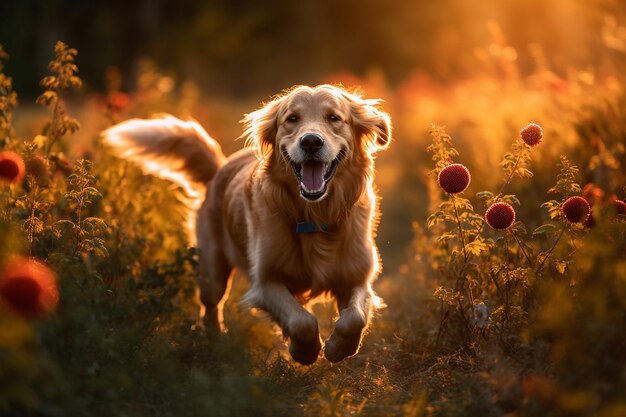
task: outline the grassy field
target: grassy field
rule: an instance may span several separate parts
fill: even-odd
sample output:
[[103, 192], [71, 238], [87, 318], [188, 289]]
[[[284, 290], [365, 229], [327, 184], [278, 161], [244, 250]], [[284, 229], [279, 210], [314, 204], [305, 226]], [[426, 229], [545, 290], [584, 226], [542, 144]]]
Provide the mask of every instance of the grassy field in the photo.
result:
[[[388, 305], [374, 319], [358, 355], [333, 365], [322, 359], [308, 368], [293, 363], [274, 325], [259, 312], [248, 311], [237, 302], [248, 285], [244, 276], [237, 276], [225, 313], [229, 333], [216, 339], [195, 325], [194, 277], [198, 256], [181, 231], [182, 213], [171, 186], [110, 155], [99, 142], [99, 131], [120, 120], [162, 112], [195, 117], [222, 145], [227, 154], [243, 146], [238, 120], [266, 98], [209, 97], [190, 83], [172, 79], [146, 60], [132, 92], [120, 92], [119, 76], [110, 72], [105, 95], [81, 93], [71, 51], [60, 46], [38, 104], [15, 101], [8, 75], [0, 75], [0, 146], [25, 160], [27, 175], [19, 182], [0, 185], [0, 261], [7, 275], [16, 256], [33, 256], [58, 274], [59, 304], [52, 312], [17, 313], [4, 305], [0, 313], [0, 416], [270, 416], [293, 415], [316, 416], [621, 416], [626, 415], [626, 222], [617, 200], [626, 198], [626, 81], [623, 74], [574, 69], [560, 77], [544, 65], [522, 76], [508, 56], [485, 48], [481, 75], [441, 85], [419, 72], [393, 87], [376, 71], [362, 78], [340, 73], [321, 80], [361, 86], [369, 97], [382, 97], [395, 125], [393, 145], [377, 159], [377, 184], [382, 196], [382, 218], [378, 240], [385, 268], [375, 288]], [[437, 185], [437, 173], [452, 162], [464, 164], [471, 173], [470, 187], [460, 194], [448, 194]], [[485, 210], [497, 201], [512, 205], [517, 221], [507, 230], [496, 230], [483, 222]], [[571, 222], [563, 213], [562, 204], [572, 196], [582, 196], [590, 203], [594, 223]], [[334, 306], [322, 302], [311, 307], [319, 319], [323, 338], [333, 329]], [[532, 121], [544, 129], [542, 142], [532, 147], [522, 142], [519, 131]]]

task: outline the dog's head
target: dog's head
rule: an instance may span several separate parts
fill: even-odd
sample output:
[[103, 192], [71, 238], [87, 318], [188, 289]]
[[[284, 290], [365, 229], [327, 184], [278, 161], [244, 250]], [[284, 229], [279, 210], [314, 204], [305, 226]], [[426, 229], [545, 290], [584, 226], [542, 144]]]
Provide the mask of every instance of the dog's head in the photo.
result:
[[349, 163], [355, 158], [369, 157], [376, 151], [387, 147], [391, 138], [391, 124], [389, 115], [378, 108], [379, 100], [365, 99], [358, 95], [330, 85], [322, 85], [315, 87], [300, 86], [293, 88], [256, 111], [246, 115], [243, 121], [246, 127], [245, 135], [249, 144], [256, 147], [260, 157], [266, 159], [275, 158], [293, 171], [294, 179], [298, 182], [301, 196], [308, 201], [317, 201], [325, 197], [335, 175], [343, 169], [342, 165]]

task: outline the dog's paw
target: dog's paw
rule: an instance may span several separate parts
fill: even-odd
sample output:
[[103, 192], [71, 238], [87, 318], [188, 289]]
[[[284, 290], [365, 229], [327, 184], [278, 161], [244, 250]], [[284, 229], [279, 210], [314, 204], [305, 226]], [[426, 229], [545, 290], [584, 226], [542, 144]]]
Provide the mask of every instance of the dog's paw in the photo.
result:
[[290, 324], [288, 334], [290, 341], [289, 352], [294, 360], [304, 365], [310, 365], [316, 361], [318, 357], [322, 347], [317, 320], [311, 314], [307, 319], [294, 322]]
[[361, 333], [349, 335], [342, 335], [335, 331], [325, 343], [324, 354], [327, 360], [334, 363], [338, 362], [357, 353], [361, 342]]
[[329, 339], [325, 343], [324, 355], [331, 362], [338, 362], [357, 353], [360, 345], [364, 329], [366, 328], [367, 322], [364, 315], [353, 309], [347, 309], [342, 311], [341, 315], [335, 324], [335, 328]]
[[290, 342], [289, 349], [290, 354], [295, 361], [303, 365], [310, 365], [314, 363], [318, 358], [322, 347], [319, 335], [316, 340], [303, 342], [296, 339], [292, 337]]

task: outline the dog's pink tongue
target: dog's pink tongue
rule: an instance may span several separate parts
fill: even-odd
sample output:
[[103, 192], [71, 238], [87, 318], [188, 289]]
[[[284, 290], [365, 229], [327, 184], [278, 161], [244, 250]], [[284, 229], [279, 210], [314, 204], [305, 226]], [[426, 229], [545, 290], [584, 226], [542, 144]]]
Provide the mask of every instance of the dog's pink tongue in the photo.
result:
[[324, 166], [323, 162], [317, 161], [304, 161], [302, 164], [302, 182], [307, 190], [313, 192], [321, 190], [324, 184]]

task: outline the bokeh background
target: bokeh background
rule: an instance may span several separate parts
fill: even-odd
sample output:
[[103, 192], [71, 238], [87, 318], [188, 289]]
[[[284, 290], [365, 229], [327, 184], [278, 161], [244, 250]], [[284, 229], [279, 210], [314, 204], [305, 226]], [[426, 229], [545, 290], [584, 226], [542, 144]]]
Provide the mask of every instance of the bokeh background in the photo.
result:
[[165, 72], [179, 79], [196, 82], [207, 97], [223, 94], [262, 97], [294, 84], [310, 84], [326, 80], [334, 74], [348, 71], [360, 77], [377, 70], [393, 86], [397, 86], [416, 72], [423, 72], [437, 81], [448, 82], [483, 72], [479, 49], [487, 47], [494, 41], [493, 25], [498, 25], [512, 50], [503, 51], [524, 75], [536, 70], [538, 53], [542, 53], [553, 69], [562, 75], [572, 68], [597, 68], [606, 71], [616, 70], [605, 47], [607, 20], [623, 17], [623, 2], [616, 0], [558, 0], [547, 2], [539, 0], [482, 0], [471, 2], [460, 0], [425, 1], [391, 0], [383, 2], [372, 0], [319, 1], [312, 3], [274, 1], [210, 1], [190, 0], [175, 2], [161, 0], [117, 1], [86, 3], [69, 0], [40, 1], [24, 0], [2, 3], [0, 35], [14, 59], [9, 67], [14, 75], [15, 87], [24, 94], [37, 94], [37, 83], [49, 60], [51, 46], [59, 38], [82, 52], [78, 61], [82, 76], [90, 90], [104, 90], [104, 69], [114, 64], [125, 74], [125, 88], [132, 87], [132, 78], [139, 70], [141, 58], [150, 58]]
[[[616, 216], [613, 202], [626, 197], [626, 2], [622, 0], [388, 0], [250, 1], [152, 0], [91, 2], [74, 0], [17, 0], [0, 2], [0, 42], [11, 57], [2, 64], [18, 96], [18, 107], [0, 109], [16, 130], [2, 145], [41, 165], [37, 187], [27, 183], [1, 188], [0, 265], [14, 255], [34, 255], [58, 272], [61, 300], [57, 311], [42, 321], [22, 321], [0, 308], [0, 416], [86, 416], [307, 415], [311, 416], [384, 415], [413, 416], [626, 416], [626, 359], [623, 336], [626, 331], [626, 264], [624, 218]], [[385, 268], [374, 288], [390, 306], [378, 312], [358, 355], [333, 366], [322, 358], [312, 367], [295, 366], [271, 322], [236, 303], [247, 287], [245, 278], [237, 276], [225, 314], [230, 334], [214, 339], [195, 324], [194, 281], [197, 253], [188, 248], [177, 201], [169, 183], [142, 174], [136, 167], [113, 157], [101, 144], [100, 132], [118, 121], [163, 112], [197, 119], [229, 154], [243, 147], [241, 117], [293, 84], [340, 83], [349, 88], [360, 88], [368, 98], [381, 98], [395, 125], [391, 147], [376, 157], [382, 216], [377, 239]], [[437, 187], [429, 146], [431, 125], [445, 126], [459, 155], [455, 158], [472, 172], [465, 218], [481, 218], [486, 208], [476, 192], [500, 189], [505, 180], [501, 162], [524, 126], [534, 121], [543, 127], [543, 142], [530, 151], [532, 178], [513, 178], [505, 189], [527, 231], [547, 223], [553, 225], [536, 236], [529, 232], [523, 239], [530, 254], [544, 257], [557, 237], [562, 218], [551, 219], [541, 203], [558, 197], [547, 192], [557, 182], [559, 155], [566, 155], [580, 172], [574, 180], [599, 214], [595, 228], [569, 225], [541, 274], [533, 272], [512, 239], [485, 228], [491, 246], [472, 256], [473, 272], [457, 271], [461, 244], [454, 221], [428, 229], [428, 219], [448, 197]], [[59, 91], [65, 115], [37, 103], [57, 39], [76, 49], [81, 88]], [[446, 316], [443, 297], [434, 298], [435, 289], [456, 290], [468, 283], [489, 316], [485, 327], [466, 320], [475, 312], [458, 304], [457, 321]], [[77, 184], [67, 177], [73, 170], [87, 179], [86, 166], [90, 166], [95, 197], [82, 211], [70, 203]], [[77, 119], [81, 129], [61, 135], [51, 153], [41, 148], [64, 115]], [[313, 306], [324, 338], [330, 333], [336, 313], [331, 303]], [[68, 221], [79, 221], [84, 213], [103, 229], [67, 230]], [[33, 217], [40, 220], [38, 233], [24, 233]], [[492, 284], [496, 263], [507, 277]], [[91, 249], [77, 247], [91, 241]]]

